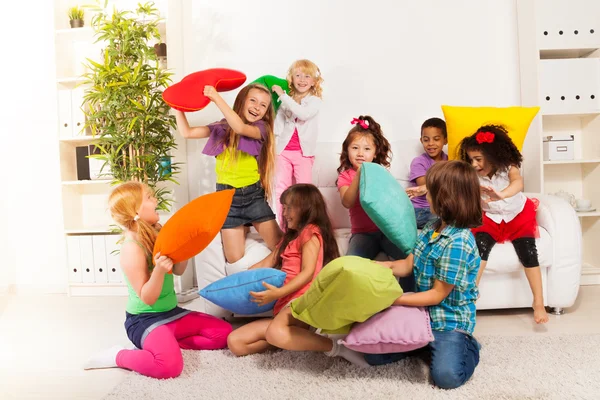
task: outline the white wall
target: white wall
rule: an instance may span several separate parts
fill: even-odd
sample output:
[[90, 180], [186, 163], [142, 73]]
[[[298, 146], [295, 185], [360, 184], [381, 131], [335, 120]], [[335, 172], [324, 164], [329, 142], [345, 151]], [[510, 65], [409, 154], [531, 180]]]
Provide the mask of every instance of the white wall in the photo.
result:
[[[341, 140], [349, 129], [349, 119], [361, 113], [369, 113], [381, 123], [387, 136], [393, 140], [419, 136], [420, 123], [430, 116], [442, 116], [440, 104], [508, 106], [520, 104], [515, 0], [430, 0], [414, 1], [306, 0], [302, 2], [223, 0], [182, 0], [183, 57], [176, 67], [176, 76], [211, 67], [227, 67], [245, 71], [250, 81], [263, 74], [284, 75], [290, 63], [299, 58], [310, 58], [319, 65], [325, 78], [321, 141]], [[0, 293], [10, 284], [55, 290], [64, 286], [66, 281], [61, 209], [61, 193], [56, 126], [53, 1], [31, 0], [27, 2], [6, 2], [3, 9], [8, 16], [27, 15], [25, 28], [21, 19], [8, 17], [0, 24], [5, 58], [1, 68], [4, 76], [4, 91], [1, 157], [4, 169], [0, 198], [4, 218], [1, 236]], [[200, 154], [204, 142], [189, 141], [187, 145], [190, 197], [214, 190], [214, 160]], [[213, 105], [189, 116], [192, 123], [208, 123], [220, 117]], [[236, 91], [224, 95], [232, 104]]]
[[[475, 106], [505, 106], [520, 105], [516, 2], [507, 0], [465, 0], [457, 1], [435, 0], [414, 1], [352, 0], [286, 2], [274, 0], [251, 2], [243, 0], [195, 0], [186, 4], [184, 34], [188, 39], [184, 45], [184, 73], [214, 67], [226, 67], [243, 71], [250, 81], [264, 74], [283, 76], [292, 62], [300, 58], [312, 59], [320, 68], [324, 79], [324, 104], [321, 116], [321, 141], [342, 140], [348, 131], [351, 118], [360, 114], [370, 114], [381, 124], [385, 134], [392, 140], [420, 137], [419, 127], [425, 119], [434, 116], [443, 117], [440, 104]], [[190, 198], [214, 189], [213, 161], [200, 154], [205, 142], [188, 141], [187, 149], [189, 166]], [[217, 108], [211, 104], [207, 109], [187, 116], [192, 123], [207, 123], [220, 118]], [[225, 93], [225, 98], [232, 104], [237, 92]]]
[[0, 191], [2, 218], [0, 277], [0, 291], [5, 290], [8, 285], [19, 285], [34, 290], [41, 287], [46, 291], [63, 290], [66, 282], [66, 274], [60, 198], [61, 194], [56, 115], [54, 49], [53, 2], [46, 0], [35, 0], [24, 2], [3, 2], [4, 19], [0, 25], [4, 57], [2, 62], [3, 104], [1, 159], [3, 167], [2, 182]]

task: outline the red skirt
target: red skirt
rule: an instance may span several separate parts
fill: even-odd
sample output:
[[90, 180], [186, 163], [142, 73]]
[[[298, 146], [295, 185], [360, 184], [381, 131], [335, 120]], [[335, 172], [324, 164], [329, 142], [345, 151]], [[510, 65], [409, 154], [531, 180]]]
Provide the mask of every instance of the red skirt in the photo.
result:
[[514, 219], [509, 222], [502, 221], [498, 224], [489, 218], [484, 211], [483, 216], [483, 225], [479, 227], [472, 229], [474, 235], [479, 232], [483, 232], [487, 233], [498, 243], [502, 243], [506, 241], [511, 241], [515, 239], [527, 237], [539, 238], [539, 231], [536, 219], [536, 213], [539, 202], [537, 199], [531, 199], [527, 198], [524, 208]]

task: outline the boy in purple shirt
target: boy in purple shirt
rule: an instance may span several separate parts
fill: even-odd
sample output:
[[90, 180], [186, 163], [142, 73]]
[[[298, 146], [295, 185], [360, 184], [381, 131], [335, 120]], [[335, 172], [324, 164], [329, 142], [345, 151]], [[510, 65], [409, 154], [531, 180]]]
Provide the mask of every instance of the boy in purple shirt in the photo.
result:
[[416, 156], [411, 163], [409, 180], [413, 185], [405, 190], [414, 206], [418, 229], [422, 229], [428, 221], [436, 217], [430, 212], [430, 206], [426, 198], [427, 190], [425, 184], [425, 176], [428, 169], [436, 162], [449, 159], [443, 151], [443, 147], [447, 144], [447, 133], [445, 121], [439, 118], [430, 118], [423, 123], [421, 129], [421, 136], [420, 140], [426, 153]]

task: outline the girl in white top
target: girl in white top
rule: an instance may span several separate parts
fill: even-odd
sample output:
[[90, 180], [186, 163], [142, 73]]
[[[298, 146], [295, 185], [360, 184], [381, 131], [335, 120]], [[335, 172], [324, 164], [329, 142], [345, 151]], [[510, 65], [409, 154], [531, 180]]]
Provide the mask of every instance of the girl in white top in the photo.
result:
[[536, 218], [537, 200], [528, 198], [522, 193], [523, 181], [519, 170], [522, 160], [522, 155], [514, 144], [503, 126], [487, 125], [480, 128], [471, 136], [464, 139], [459, 149], [461, 158], [470, 163], [478, 173], [481, 185], [483, 208], [483, 225], [472, 230], [476, 240], [482, 261], [477, 278], [478, 286], [492, 247], [498, 242], [511, 241], [518, 257], [525, 268], [525, 273], [533, 294], [534, 319], [536, 323], [546, 323], [548, 319], [544, 304], [541, 274], [539, 265], [535, 240], [539, 236]]
[[314, 162], [314, 156], [318, 134], [319, 116], [322, 92], [321, 84], [323, 80], [319, 68], [312, 62], [308, 60], [299, 60], [294, 62], [288, 70], [287, 79], [290, 90], [289, 95], [285, 93], [281, 87], [274, 85], [271, 89], [279, 95], [280, 106], [275, 119], [274, 132], [277, 137], [277, 160], [275, 173], [276, 177], [276, 197], [275, 202], [278, 209], [278, 219], [281, 227], [283, 228], [281, 213], [280, 198], [282, 193], [294, 183], [312, 183], [312, 169]]

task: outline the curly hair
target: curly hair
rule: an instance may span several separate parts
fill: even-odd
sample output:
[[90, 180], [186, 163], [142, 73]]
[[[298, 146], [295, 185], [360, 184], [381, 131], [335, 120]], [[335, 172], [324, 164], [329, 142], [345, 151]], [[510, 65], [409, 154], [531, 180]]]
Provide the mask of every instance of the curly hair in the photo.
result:
[[[463, 139], [458, 148], [459, 153], [458, 158], [471, 164], [472, 161], [468, 155], [468, 151], [480, 151], [488, 164], [490, 164], [494, 172], [509, 168], [513, 165], [520, 168], [523, 158], [521, 154], [509, 136], [506, 128], [501, 125], [483, 125], [472, 135]], [[492, 133], [493, 137], [490, 142], [484, 141], [480, 143], [477, 139], [477, 135], [482, 132]]]
[[357, 118], [364, 121], [368, 122], [368, 126], [365, 130], [360, 124], [356, 124], [349, 132], [342, 146], [342, 151], [340, 155], [340, 166], [337, 170], [338, 174], [353, 167], [348, 157], [348, 148], [353, 141], [358, 137], [370, 135], [376, 148], [376, 153], [373, 162], [381, 165], [387, 168], [390, 166], [392, 155], [391, 147], [389, 142], [385, 137], [382, 131], [380, 124], [375, 121], [371, 116], [366, 115], [362, 115]]

